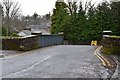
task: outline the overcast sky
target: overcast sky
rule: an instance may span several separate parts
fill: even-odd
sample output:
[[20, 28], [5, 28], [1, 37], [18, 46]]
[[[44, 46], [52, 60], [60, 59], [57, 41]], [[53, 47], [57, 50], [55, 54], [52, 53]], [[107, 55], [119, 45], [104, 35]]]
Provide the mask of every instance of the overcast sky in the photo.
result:
[[[21, 5], [21, 7], [23, 15], [33, 15], [34, 13], [35, 12], [39, 14], [40, 15], [44, 15], [52, 11], [55, 6], [55, 4], [56, 0], [15, 0], [18, 1]], [[91, 0], [95, 3], [97, 3], [101, 1], [103, 0]], [[84, 1], [86, 0], [82, 0]]]

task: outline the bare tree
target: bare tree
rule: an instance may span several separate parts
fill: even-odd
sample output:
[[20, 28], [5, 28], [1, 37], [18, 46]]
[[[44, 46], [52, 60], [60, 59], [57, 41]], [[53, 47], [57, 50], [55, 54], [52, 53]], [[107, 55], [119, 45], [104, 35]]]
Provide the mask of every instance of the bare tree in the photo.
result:
[[34, 21], [34, 25], [36, 25], [37, 17], [38, 19], [38, 14], [35, 12], [33, 15]]
[[6, 19], [5, 22], [7, 29], [7, 35], [10, 35], [10, 31], [11, 21], [19, 14], [20, 10], [20, 4], [19, 6], [18, 2], [14, 2], [11, 0], [3, 0], [3, 8], [4, 14]]
[[0, 27], [2, 27], [2, 5], [0, 3]]

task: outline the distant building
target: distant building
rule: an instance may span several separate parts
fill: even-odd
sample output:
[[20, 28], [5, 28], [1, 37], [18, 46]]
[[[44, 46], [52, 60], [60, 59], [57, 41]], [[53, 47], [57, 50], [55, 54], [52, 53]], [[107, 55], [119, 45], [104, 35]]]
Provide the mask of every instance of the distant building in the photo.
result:
[[17, 35], [25, 37], [23, 36], [28, 36], [33, 34], [31, 33], [39, 33], [40, 34], [41, 32], [41, 35], [50, 35], [50, 33], [43, 29], [33, 29], [29, 30], [24, 30], [20, 31]]
[[19, 36], [26, 36], [30, 35], [34, 33], [40, 33], [42, 35], [50, 35], [51, 21], [49, 20], [44, 20], [38, 25], [29, 25], [23, 30], [18, 33]]
[[20, 31], [17, 35], [22, 36], [27, 36], [31, 35], [31, 31], [29, 30], [24, 30]]
[[49, 21], [43, 21], [39, 24], [41, 25], [30, 25], [27, 27], [25, 28], [30, 29], [43, 29], [47, 31], [48, 32], [50, 32], [51, 22]]

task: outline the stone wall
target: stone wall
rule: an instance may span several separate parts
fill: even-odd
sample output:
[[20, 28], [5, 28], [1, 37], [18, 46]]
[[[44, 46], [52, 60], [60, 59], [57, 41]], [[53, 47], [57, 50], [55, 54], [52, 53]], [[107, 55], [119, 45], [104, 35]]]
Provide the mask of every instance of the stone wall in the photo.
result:
[[116, 36], [107, 36], [105, 37], [104, 37], [102, 42], [103, 48], [103, 53], [112, 54], [120, 54], [120, 37]]
[[32, 35], [24, 37], [0, 37], [0, 40], [2, 40], [2, 50], [13, 50], [24, 51], [38, 48], [43, 47], [51, 46], [55, 45], [59, 45], [63, 44], [63, 39], [62, 35], [39, 35], [41, 34], [37, 35], [39, 34], [35, 34], [33, 35]]
[[24, 37], [16, 38], [12, 38], [14, 37], [10, 38], [1, 38], [2, 40], [2, 49], [5, 50], [13, 50], [24, 51], [33, 49], [38, 48], [39, 48], [39, 36], [38, 36], [33, 35]]

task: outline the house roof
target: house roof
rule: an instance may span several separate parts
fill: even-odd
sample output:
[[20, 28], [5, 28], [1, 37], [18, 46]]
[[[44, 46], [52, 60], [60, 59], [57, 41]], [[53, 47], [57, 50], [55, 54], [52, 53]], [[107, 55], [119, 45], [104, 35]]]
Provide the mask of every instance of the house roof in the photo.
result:
[[32, 34], [30, 33], [42, 33], [42, 35], [50, 35], [50, 33], [43, 29], [33, 29], [29, 30], [23, 30], [18, 33], [19, 36], [28, 36]]
[[43, 23], [42, 21], [40, 25], [29, 25], [28, 27], [32, 29], [44, 29], [49, 28], [51, 23], [49, 22], [51, 21], [43, 21]]
[[29, 30], [23, 30], [19, 32], [18, 35], [21, 36], [26, 36], [31, 35], [31, 31]]
[[34, 33], [34, 32], [37, 33], [42, 33], [42, 35], [47, 35], [45, 34], [49, 35], [51, 34], [44, 29], [31, 29], [31, 32]]

